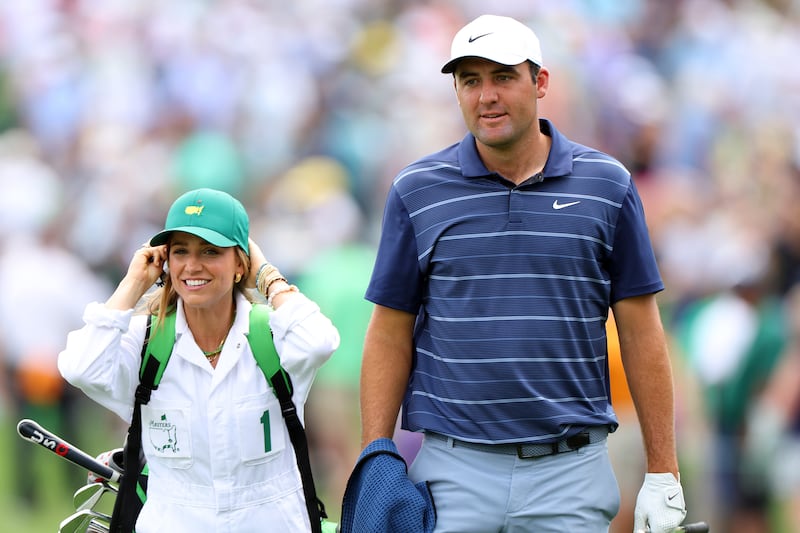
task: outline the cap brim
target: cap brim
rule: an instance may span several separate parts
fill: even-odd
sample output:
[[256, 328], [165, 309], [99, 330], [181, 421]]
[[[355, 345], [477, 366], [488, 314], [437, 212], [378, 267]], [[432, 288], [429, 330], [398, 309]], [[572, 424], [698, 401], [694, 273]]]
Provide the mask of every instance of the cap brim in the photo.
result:
[[196, 236], [206, 241], [215, 246], [222, 247], [231, 247], [239, 245], [235, 241], [231, 240], [217, 232], [209, 229], [191, 226], [185, 226], [181, 227], [171, 228], [168, 230], [163, 230], [151, 238], [150, 245], [155, 246], [166, 244], [170, 236], [174, 232], [185, 232]]
[[441, 69], [441, 73], [452, 73], [455, 71], [457, 64], [465, 57], [460, 57], [451, 60], [444, 65]]
[[508, 55], [489, 57], [488, 54], [482, 55], [472, 54], [474, 55], [465, 55], [452, 59], [443, 66], [441, 70], [442, 73], [451, 73], [455, 71], [458, 65], [462, 60], [471, 58], [476, 59], [480, 59], [493, 62], [501, 65], [510, 66], [515, 66], [529, 61], [541, 67], [536, 61], [526, 57], [518, 55]]

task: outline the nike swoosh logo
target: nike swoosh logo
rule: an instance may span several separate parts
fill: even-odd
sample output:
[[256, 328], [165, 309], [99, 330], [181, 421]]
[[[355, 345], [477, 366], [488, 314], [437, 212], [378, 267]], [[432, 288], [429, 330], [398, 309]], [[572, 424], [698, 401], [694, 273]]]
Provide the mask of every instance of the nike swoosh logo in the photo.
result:
[[559, 210], [568, 207], [576, 205], [580, 203], [580, 201], [569, 202], [567, 203], [561, 204], [556, 200], [555, 200], [552, 205], [552, 209]]
[[680, 494], [680, 492], [676, 492], [675, 494], [669, 495], [668, 496], [668, 500], [670, 501], [672, 500]]
[[469, 37], [468, 42], [471, 43], [481, 38], [491, 34], [494, 32], [490, 32], [488, 33], [483, 34], [476, 36], [472, 37], [474, 36]]

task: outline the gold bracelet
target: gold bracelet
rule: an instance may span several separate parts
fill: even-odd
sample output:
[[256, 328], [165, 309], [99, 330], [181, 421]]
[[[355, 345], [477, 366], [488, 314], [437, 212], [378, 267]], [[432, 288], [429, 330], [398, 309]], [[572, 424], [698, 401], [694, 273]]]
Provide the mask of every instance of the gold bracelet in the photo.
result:
[[267, 262], [262, 265], [259, 269], [257, 274], [256, 283], [257, 289], [261, 290], [266, 277], [278, 270], [274, 266]]
[[285, 279], [276, 267], [266, 261], [259, 269], [257, 273], [256, 283], [256, 287], [259, 292], [265, 296], [267, 296], [269, 287], [276, 281], [280, 279]]
[[270, 270], [274, 268], [269, 262], [264, 262], [259, 268], [257, 272], [256, 279], [256, 287], [260, 292], [262, 281], [263, 283], [265, 271]]
[[261, 265], [257, 271], [256, 278], [256, 283], [258, 283], [258, 281], [261, 277], [264, 270], [273, 266], [268, 262], [266, 262]]
[[288, 287], [281, 288], [277, 290], [270, 294], [267, 300], [267, 305], [274, 309], [273, 304], [273, 300], [276, 296], [290, 292], [300, 292], [297, 286], [292, 284], [287, 286]]

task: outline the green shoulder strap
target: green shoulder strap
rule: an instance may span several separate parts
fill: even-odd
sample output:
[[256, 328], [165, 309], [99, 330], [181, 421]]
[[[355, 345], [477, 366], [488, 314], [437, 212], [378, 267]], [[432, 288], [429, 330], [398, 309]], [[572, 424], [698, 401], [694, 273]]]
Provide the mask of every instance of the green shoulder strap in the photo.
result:
[[[165, 316], [163, 324], [159, 324], [158, 318], [152, 315], [149, 327], [150, 338], [146, 340], [147, 345], [140, 368], [140, 382], [148, 385], [153, 389], [157, 388], [170, 357], [173, 349], [175, 338], [175, 329], [176, 313], [173, 312]], [[151, 360], [152, 359], [158, 362], [157, 368]], [[147, 382], [152, 379], [151, 383]], [[151, 378], [151, 371], [153, 374]]]
[[[316, 494], [308, 453], [308, 445], [304, 429], [292, 400], [292, 386], [290, 377], [282, 367], [272, 337], [269, 322], [270, 313], [268, 307], [262, 304], [253, 304], [250, 311], [248, 341], [258, 365], [279, 401], [295, 454], [302, 481], [307, 510], [314, 533], [321, 533], [322, 520], [327, 518], [325, 507]], [[166, 317], [163, 325], [160, 328], [155, 317], [150, 317], [146, 338], [147, 347], [144, 351], [140, 373], [141, 385], [149, 389], [140, 403], [138, 388], [137, 390], [137, 405], [149, 402], [149, 390], [155, 389], [160, 381], [174, 345], [175, 335], [175, 312]], [[135, 439], [140, 442], [141, 434]]]
[[[250, 332], [248, 340], [257, 363], [278, 398], [284, 391], [284, 387], [275, 387], [273, 379], [279, 376], [281, 380], [291, 395], [292, 388], [290, 379], [281, 366], [279, 357], [275, 349], [270, 332], [268, 307], [262, 304], [253, 304], [250, 313]], [[153, 389], [157, 388], [170, 357], [174, 346], [176, 313], [171, 313], [164, 318], [163, 325], [159, 324], [156, 316], [151, 317], [150, 334], [140, 369], [140, 381]], [[152, 382], [149, 381], [152, 374]]]
[[[270, 313], [268, 307], [262, 304], [253, 304], [250, 313], [250, 322], [248, 340], [257, 363], [262, 372], [279, 400], [287, 389], [289, 393], [289, 400], [291, 400], [292, 385], [289, 377], [281, 366], [279, 357], [275, 348], [270, 329], [269, 320]], [[275, 381], [279, 376], [285, 387], [276, 386]]]
[[281, 366], [271, 335], [265, 335], [269, 330], [269, 309], [262, 304], [253, 304], [250, 314], [250, 332], [248, 339], [257, 362], [279, 401], [282, 413], [295, 454], [297, 465], [300, 473], [307, 510], [313, 533], [322, 533], [322, 518], [327, 519], [327, 514], [323, 503], [317, 496], [310, 463], [308, 444], [304, 428], [292, 400], [292, 386], [290, 377]]

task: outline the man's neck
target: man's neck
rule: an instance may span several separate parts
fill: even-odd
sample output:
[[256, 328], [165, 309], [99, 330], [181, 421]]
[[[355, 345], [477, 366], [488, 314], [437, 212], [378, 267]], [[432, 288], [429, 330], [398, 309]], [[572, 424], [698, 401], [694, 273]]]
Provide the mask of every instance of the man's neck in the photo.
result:
[[488, 170], [495, 172], [512, 182], [519, 185], [533, 176], [543, 171], [548, 158], [552, 142], [552, 138], [538, 131], [533, 140], [526, 143], [518, 143], [511, 148], [491, 147], [477, 142], [477, 151]]

